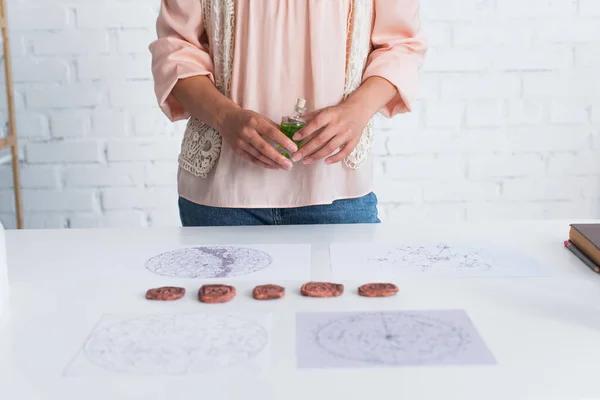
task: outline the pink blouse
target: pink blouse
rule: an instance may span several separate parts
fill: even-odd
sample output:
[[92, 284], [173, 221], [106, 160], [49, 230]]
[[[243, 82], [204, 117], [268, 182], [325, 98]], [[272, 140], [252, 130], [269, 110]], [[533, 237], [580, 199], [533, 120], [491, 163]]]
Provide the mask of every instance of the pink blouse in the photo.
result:
[[[307, 99], [307, 113], [337, 104], [343, 99], [346, 64], [346, 43], [351, 0], [235, 0], [236, 24], [231, 99], [242, 107], [255, 111], [278, 123], [283, 116], [292, 114], [297, 97]], [[180, 168], [178, 174], [179, 195], [198, 204], [222, 207], [294, 207], [330, 203], [334, 200], [364, 196], [373, 190], [373, 170], [371, 157], [356, 170], [339, 163], [327, 165], [321, 160], [310, 165], [295, 163], [291, 171], [266, 169], [241, 159], [224, 140], [219, 161], [206, 178], [197, 177]], [[380, 111], [386, 117], [409, 111], [415, 98], [418, 75], [427, 47], [421, 32], [419, 16], [419, 0], [374, 0], [374, 15], [372, 38], [373, 49], [362, 79], [374, 76], [384, 77], [398, 89], [398, 95]], [[213, 79], [211, 58], [199, 40], [204, 30], [201, 0], [163, 0], [157, 23], [158, 39], [150, 45], [156, 94], [161, 109], [171, 121], [186, 119], [190, 116], [170, 93], [178, 79], [204, 74]]]

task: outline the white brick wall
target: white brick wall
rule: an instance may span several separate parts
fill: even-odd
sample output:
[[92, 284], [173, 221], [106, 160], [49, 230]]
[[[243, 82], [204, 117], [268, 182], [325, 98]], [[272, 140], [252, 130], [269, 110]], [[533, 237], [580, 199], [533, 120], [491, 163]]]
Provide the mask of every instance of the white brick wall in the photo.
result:
[[[423, 21], [431, 47], [421, 78], [415, 112], [389, 120], [378, 119], [375, 170], [383, 220], [405, 224], [430, 219], [445, 221], [600, 217], [600, 0], [421, 0]], [[176, 160], [184, 123], [170, 124], [157, 108], [152, 88], [148, 45], [153, 39], [159, 0], [10, 0], [9, 8], [19, 136], [22, 150], [22, 176], [27, 227], [51, 228], [73, 227], [166, 226], [179, 224], [176, 200]], [[0, 218], [7, 226], [14, 226], [10, 169], [0, 166]], [[0, 113], [5, 119], [6, 101], [0, 95]]]

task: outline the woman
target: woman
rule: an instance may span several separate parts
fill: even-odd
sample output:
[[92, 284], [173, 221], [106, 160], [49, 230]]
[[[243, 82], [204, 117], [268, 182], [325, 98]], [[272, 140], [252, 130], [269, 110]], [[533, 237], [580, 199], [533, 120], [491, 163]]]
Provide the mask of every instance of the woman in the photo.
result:
[[[371, 120], [379, 112], [388, 118], [411, 110], [415, 95], [418, 75], [427, 47], [421, 31], [418, 0], [163, 0], [157, 26], [158, 39], [150, 45], [155, 91], [160, 107], [171, 121], [189, 119], [179, 159], [178, 183], [180, 216], [183, 226], [378, 223], [377, 200], [373, 190], [371, 146], [372, 140]], [[306, 99], [306, 124], [291, 140], [278, 129], [281, 118], [292, 114], [298, 98]], [[286, 148], [289, 156], [285, 158], [275, 145]], [[295, 143], [302, 140], [300, 149]]]

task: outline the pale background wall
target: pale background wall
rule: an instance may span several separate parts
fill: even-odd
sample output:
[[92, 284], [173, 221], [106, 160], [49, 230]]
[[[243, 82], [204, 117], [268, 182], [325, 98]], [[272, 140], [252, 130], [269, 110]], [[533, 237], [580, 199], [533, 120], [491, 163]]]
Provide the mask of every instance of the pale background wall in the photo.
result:
[[[600, 209], [600, 0], [422, 0], [422, 16], [431, 47], [422, 75], [417, 113], [379, 121], [377, 132], [377, 186], [384, 220], [411, 223], [422, 218], [450, 221], [494, 219], [599, 217]], [[171, 125], [157, 109], [152, 87], [147, 46], [153, 38], [159, 0], [9, 0], [19, 137], [22, 149], [22, 177], [27, 227], [93, 227], [178, 225], [175, 183], [176, 161], [183, 124]], [[10, 173], [7, 167], [0, 167], [0, 220], [10, 227], [14, 224]]]

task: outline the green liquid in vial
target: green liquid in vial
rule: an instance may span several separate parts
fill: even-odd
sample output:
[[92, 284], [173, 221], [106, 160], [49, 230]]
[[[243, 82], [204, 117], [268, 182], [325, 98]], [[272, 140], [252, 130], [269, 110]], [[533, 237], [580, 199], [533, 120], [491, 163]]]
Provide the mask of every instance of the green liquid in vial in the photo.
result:
[[[300, 148], [300, 141], [293, 140], [292, 138], [294, 134], [304, 126], [304, 124], [283, 124], [281, 125], [280, 126], [280, 130], [289, 138]], [[286, 152], [282, 153], [286, 158], [291, 158], [290, 154]], [[277, 147], [283, 149], [282, 145]]]

